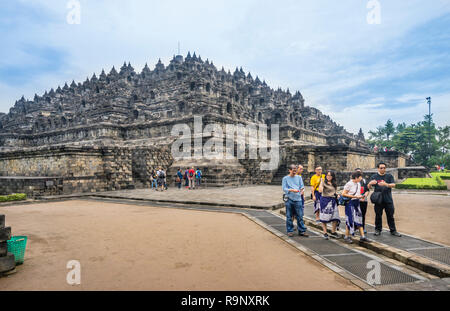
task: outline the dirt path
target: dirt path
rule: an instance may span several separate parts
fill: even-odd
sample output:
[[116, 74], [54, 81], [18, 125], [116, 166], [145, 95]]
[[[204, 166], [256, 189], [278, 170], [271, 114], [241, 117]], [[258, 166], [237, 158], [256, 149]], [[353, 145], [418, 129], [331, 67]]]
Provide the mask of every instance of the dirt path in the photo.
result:
[[[43, 204], [1, 207], [0, 213], [6, 214], [7, 225], [12, 226], [14, 235], [27, 235], [29, 239], [25, 263], [17, 268], [17, 273], [0, 280], [0, 290], [290, 290], [360, 290], [356, 286], [303, 254], [242, 215], [125, 205], [99, 202], [77, 201], [68, 201]], [[81, 263], [81, 286], [69, 286], [66, 282], [67, 262], [75, 259]]]

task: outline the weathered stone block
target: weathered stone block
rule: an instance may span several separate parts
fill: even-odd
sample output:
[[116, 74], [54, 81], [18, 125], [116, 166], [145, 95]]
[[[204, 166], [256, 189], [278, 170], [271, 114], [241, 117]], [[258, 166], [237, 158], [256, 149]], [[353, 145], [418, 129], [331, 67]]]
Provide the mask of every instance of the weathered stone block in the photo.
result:
[[5, 228], [0, 228], [0, 242], [8, 241], [11, 237], [11, 227], [3, 227]]
[[14, 269], [15, 267], [15, 258], [13, 254], [9, 253], [6, 256], [2, 257], [0, 257], [0, 273], [2, 273], [10, 271]]
[[7, 255], [7, 243], [5, 240], [4, 242], [0, 242], [0, 257], [3, 257]]

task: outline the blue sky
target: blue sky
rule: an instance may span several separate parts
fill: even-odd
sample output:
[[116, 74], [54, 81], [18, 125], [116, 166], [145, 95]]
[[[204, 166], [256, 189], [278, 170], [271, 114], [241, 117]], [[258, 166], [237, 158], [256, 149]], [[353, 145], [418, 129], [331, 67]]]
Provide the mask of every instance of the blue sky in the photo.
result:
[[99, 74], [103, 68], [108, 71], [114, 64], [118, 68], [127, 60], [140, 72], [146, 61], [151, 68], [161, 58], [166, 64], [177, 51], [177, 42], [181, 41], [181, 54], [196, 51], [204, 59], [209, 58], [218, 66], [233, 70], [237, 65], [267, 81], [270, 86], [301, 91], [308, 105], [318, 108], [351, 131], [356, 132], [362, 127], [365, 133], [391, 118], [395, 122], [419, 122], [428, 110], [425, 97], [432, 96], [436, 125], [449, 125], [450, 109], [450, 0], [411, 1], [397, 0], [380, 0], [380, 24], [368, 24], [366, 18], [370, 10], [366, 6], [369, 0], [313, 1], [287, 0], [283, 1], [237, 0], [196, 1], [80, 0], [81, 24], [67, 24], [68, 9], [66, 0], [2, 1], [0, 14], [0, 111], [7, 112], [23, 94], [27, 99], [70, 81], [83, 81], [95, 72]]

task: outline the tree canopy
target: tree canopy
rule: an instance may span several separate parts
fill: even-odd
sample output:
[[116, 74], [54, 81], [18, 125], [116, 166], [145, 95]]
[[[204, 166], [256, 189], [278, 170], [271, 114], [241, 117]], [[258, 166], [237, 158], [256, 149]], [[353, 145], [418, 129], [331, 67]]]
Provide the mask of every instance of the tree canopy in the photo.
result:
[[377, 129], [369, 132], [369, 138], [368, 142], [371, 147], [377, 146], [380, 149], [385, 148], [396, 150], [404, 153], [410, 155], [415, 163], [431, 167], [438, 165], [444, 165], [450, 168], [450, 126], [440, 127], [437, 128], [431, 116], [426, 115], [423, 121], [414, 124], [406, 125], [406, 123], [400, 123], [396, 125], [390, 119], [383, 125], [376, 128]]

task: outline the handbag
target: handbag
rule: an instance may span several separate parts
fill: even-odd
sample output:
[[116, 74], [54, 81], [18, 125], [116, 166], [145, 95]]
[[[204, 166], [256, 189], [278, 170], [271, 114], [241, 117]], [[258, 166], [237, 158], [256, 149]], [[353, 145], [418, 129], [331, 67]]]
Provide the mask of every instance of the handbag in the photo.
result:
[[[353, 199], [346, 197], [345, 197], [341, 195], [338, 199], [337, 202], [338, 200], [338, 205], [340, 205], [344, 206]], [[357, 191], [352, 195], [356, 195], [359, 189], [357, 189]]]
[[345, 197], [343, 197], [342, 195], [338, 198], [337, 202], [339, 206], [340, 205], [344, 206], [352, 199]]
[[383, 199], [382, 192], [375, 192], [371, 195], [370, 199], [373, 204], [381, 204], [383, 203]]

